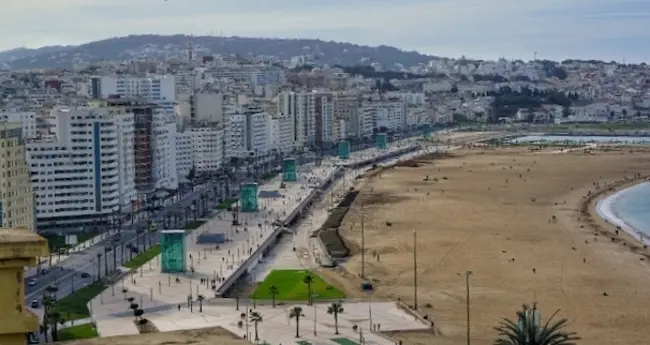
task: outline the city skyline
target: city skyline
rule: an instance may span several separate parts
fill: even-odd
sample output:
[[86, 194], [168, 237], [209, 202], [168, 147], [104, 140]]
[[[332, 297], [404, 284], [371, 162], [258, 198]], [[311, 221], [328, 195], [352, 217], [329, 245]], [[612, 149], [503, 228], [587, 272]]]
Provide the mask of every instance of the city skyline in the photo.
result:
[[55, 2], [40, 0], [27, 0], [4, 5], [0, 17], [0, 31], [6, 34], [0, 38], [0, 51], [24, 46], [32, 48], [48, 45], [75, 45], [110, 37], [149, 33], [302, 38], [315, 38], [369, 45], [388, 45], [438, 56], [496, 59], [500, 57], [530, 60], [537, 51], [537, 58], [559, 60], [571, 58], [613, 60], [631, 62], [650, 61], [650, 49], [639, 43], [650, 36], [645, 30], [645, 20], [650, 14], [650, 3], [634, 0], [621, 1], [605, 0], [576, 0], [569, 3], [557, 0], [535, 3], [510, 0], [499, 0], [486, 3], [480, 0], [377, 0], [333, 1], [322, 3], [314, 1], [282, 0], [258, 4], [251, 0], [234, 2], [195, 0], [190, 3], [178, 0], [103, 1], [97, 0], [59, 0]]

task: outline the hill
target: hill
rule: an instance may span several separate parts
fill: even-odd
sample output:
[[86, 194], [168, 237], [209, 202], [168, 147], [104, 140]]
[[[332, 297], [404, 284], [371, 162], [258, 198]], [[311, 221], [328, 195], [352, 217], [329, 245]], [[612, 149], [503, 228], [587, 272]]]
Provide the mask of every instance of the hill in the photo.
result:
[[197, 56], [214, 54], [246, 56], [276, 56], [282, 59], [303, 55], [311, 57], [315, 62], [344, 65], [355, 65], [365, 62], [377, 62], [389, 67], [396, 63], [411, 65], [427, 62], [435, 57], [387, 46], [372, 47], [342, 42], [326, 41], [315, 39], [291, 39], [201, 36], [173, 35], [169, 36], [157, 35], [131, 35], [124, 37], [111, 38], [75, 46], [59, 46], [34, 49], [19, 48], [10, 51], [0, 52], [0, 62], [8, 62], [12, 69], [37, 68], [70, 68], [76, 62], [95, 62], [103, 60], [124, 60], [142, 58], [160, 59], [183, 55], [189, 42], [196, 46]]

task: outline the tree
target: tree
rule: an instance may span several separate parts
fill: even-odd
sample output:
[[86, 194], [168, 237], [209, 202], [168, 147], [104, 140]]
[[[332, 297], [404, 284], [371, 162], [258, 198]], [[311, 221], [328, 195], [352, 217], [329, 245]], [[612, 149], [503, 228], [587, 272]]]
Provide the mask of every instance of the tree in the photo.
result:
[[196, 175], [196, 168], [193, 166], [189, 171], [186, 177], [190, 184], [192, 192], [194, 190]]
[[296, 320], [296, 338], [300, 337], [299, 334], [299, 322], [300, 318], [304, 316], [303, 311], [302, 313], [302, 308], [298, 306], [294, 306], [290, 311], [289, 316], [291, 318], [295, 318]]
[[275, 308], [276, 306], [276, 297], [279, 292], [279, 291], [275, 285], [271, 285], [269, 289], [269, 292], [272, 298], [272, 307]]
[[142, 317], [144, 313], [144, 311], [145, 310], [137, 308], [139, 309], [135, 309], [133, 312], [135, 320], [136, 321], [141, 320]]
[[101, 259], [102, 255], [101, 253], [97, 253], [96, 258], [97, 256], [97, 281], [99, 281], [101, 277]]
[[517, 321], [515, 322], [507, 318], [503, 318], [498, 327], [495, 327], [499, 337], [494, 343], [494, 345], [576, 345], [575, 341], [582, 339], [574, 332], [568, 332], [564, 330], [568, 323], [567, 319], [564, 318], [554, 322], [553, 319], [559, 311], [558, 309], [548, 320], [545, 324], [541, 325], [541, 317], [535, 303], [532, 308], [524, 304], [521, 311], [517, 311]]
[[344, 312], [341, 301], [336, 301], [338, 302], [333, 302], [329, 307], [328, 305], [327, 313], [331, 315], [333, 315], [335, 324], [335, 334], [339, 335], [338, 326], [338, 315]]
[[197, 297], [197, 301], [199, 302], [199, 312], [202, 312], [202, 306], [203, 300], [206, 298], [201, 294], [200, 293]]
[[312, 274], [306, 274], [308, 275], [304, 276], [303, 281], [307, 286], [308, 292], [308, 305], [311, 305], [312, 303], [312, 292], [313, 276], [310, 275]]
[[250, 318], [250, 322], [254, 324], [255, 338], [255, 342], [259, 341], [258, 330], [258, 323], [263, 321], [262, 315], [258, 312], [257, 311], [253, 311], [252, 313], [251, 311], [249, 318]]

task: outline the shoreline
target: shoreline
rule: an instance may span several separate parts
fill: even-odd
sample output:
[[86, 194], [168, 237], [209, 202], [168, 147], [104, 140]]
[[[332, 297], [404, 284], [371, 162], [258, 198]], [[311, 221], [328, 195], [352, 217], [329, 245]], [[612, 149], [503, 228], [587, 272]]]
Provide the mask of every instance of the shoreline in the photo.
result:
[[625, 193], [644, 184], [650, 183], [644, 179], [645, 180], [636, 181], [631, 185], [627, 185], [617, 188], [610, 194], [601, 196], [594, 201], [594, 209], [599, 217], [607, 222], [607, 223], [618, 227], [632, 237], [644, 245], [650, 244], [650, 236], [644, 232], [636, 228], [627, 222], [618, 213], [614, 208], [614, 203], [624, 196]]

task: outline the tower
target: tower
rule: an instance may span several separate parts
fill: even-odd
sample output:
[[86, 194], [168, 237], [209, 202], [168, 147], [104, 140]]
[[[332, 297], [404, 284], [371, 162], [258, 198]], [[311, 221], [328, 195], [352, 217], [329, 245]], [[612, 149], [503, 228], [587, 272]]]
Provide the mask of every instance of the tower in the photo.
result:
[[191, 41], [187, 43], [188, 57], [188, 62], [192, 62], [194, 57], [193, 55], [194, 51], [193, 43]]

